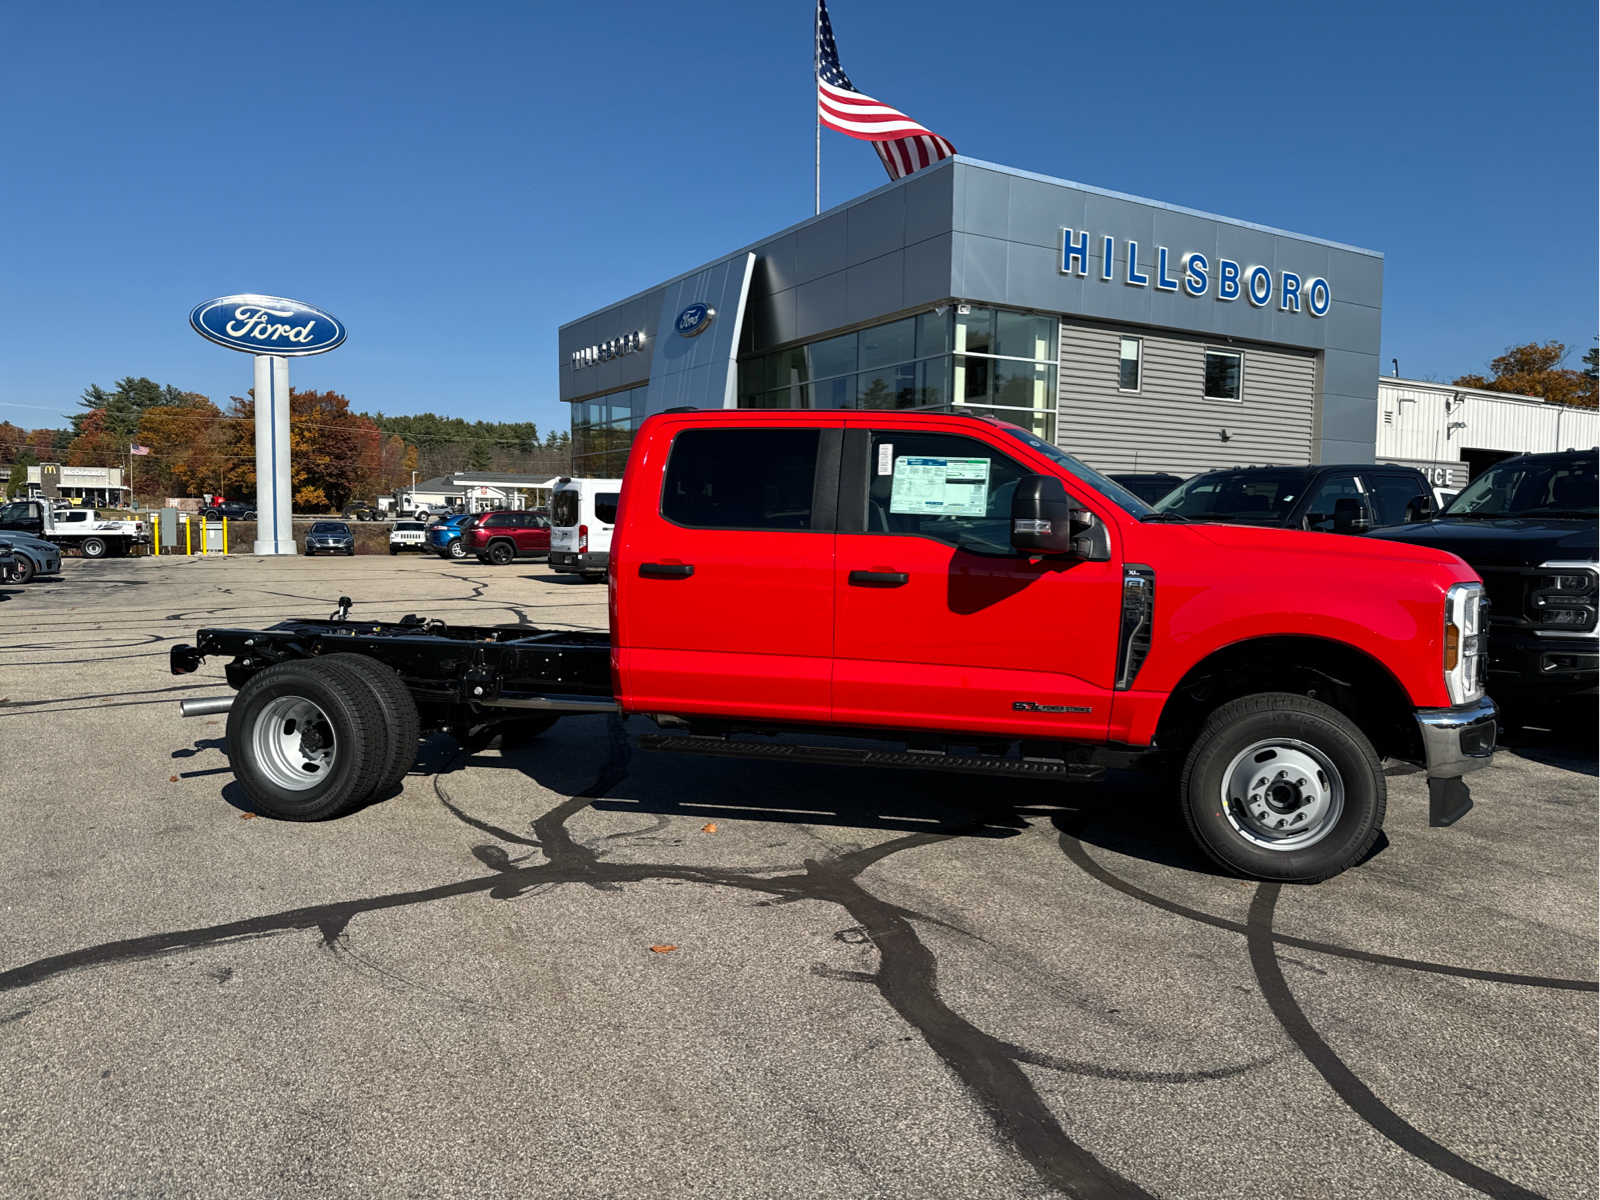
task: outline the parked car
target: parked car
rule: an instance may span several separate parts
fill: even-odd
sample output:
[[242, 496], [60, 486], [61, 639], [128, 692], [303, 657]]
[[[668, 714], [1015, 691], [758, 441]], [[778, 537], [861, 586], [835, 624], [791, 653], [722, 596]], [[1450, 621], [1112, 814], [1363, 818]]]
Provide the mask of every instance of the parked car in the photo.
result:
[[1170, 473], [1150, 472], [1152, 473], [1133, 473], [1113, 474], [1108, 477], [1147, 503], [1153, 504], [1162, 499], [1175, 488], [1182, 484], [1184, 478]]
[[257, 512], [254, 507], [241, 501], [223, 501], [200, 510], [199, 516], [208, 520], [216, 520], [221, 518], [251, 520], [257, 519]]
[[323, 552], [355, 555], [354, 536], [348, 525], [341, 521], [318, 521], [311, 526], [306, 536], [304, 553], [310, 557]]
[[1520, 456], [1493, 465], [1463, 490], [1449, 508], [1428, 522], [1380, 531], [1373, 536], [1447, 551], [1465, 560], [1483, 578], [1488, 594], [1488, 688], [1493, 697], [1510, 708], [1525, 710], [1596, 696], [1600, 677], [1597, 578], [1597, 491], [1600, 487], [1600, 453], [1586, 450]]
[[1350, 534], [1365, 533], [1373, 528], [1425, 520], [1436, 511], [1432, 491], [1424, 475], [1415, 468], [1379, 465], [1246, 466], [1198, 474], [1154, 504], [1155, 511], [1191, 521], [1268, 526]]
[[[1278, 881], [1316, 882], [1361, 861], [1378, 842], [1388, 803], [1383, 756], [1424, 764], [1430, 778], [1430, 821], [1447, 825], [1470, 806], [1460, 777], [1492, 761], [1497, 709], [1483, 694], [1478, 626], [1483, 584], [1456, 556], [1421, 546], [1171, 520], [1050, 443], [994, 419], [916, 411], [714, 411], [655, 414], [638, 430], [611, 551], [610, 631], [448, 626], [415, 613], [400, 621], [299, 619], [265, 630], [209, 627], [169, 652], [172, 672], [189, 674], [209, 655], [227, 661], [227, 760], [257, 810], [302, 821], [334, 816], [392, 788], [414, 760], [421, 730], [520, 723], [530, 733], [565, 713], [652, 714], [658, 727], [635, 734], [650, 750], [935, 770], [1057, 782], [1097, 780], [1108, 767], [1171, 760], [1178, 818], [1210, 857], [1235, 872]], [[281, 714], [292, 709], [318, 717], [285, 732]]]
[[344, 507], [341, 514], [346, 520], [358, 519], [364, 521], [371, 521], [381, 519], [382, 515], [376, 507], [362, 502], [352, 502]]
[[426, 527], [426, 548], [444, 557], [458, 559], [465, 558], [468, 552], [461, 540], [465, 527], [473, 518], [472, 514], [461, 513], [450, 515]]
[[551, 539], [550, 520], [544, 512], [516, 510], [495, 510], [474, 516], [463, 528], [462, 542], [466, 551], [472, 553], [482, 562], [495, 565], [505, 565], [517, 558], [540, 558], [548, 555]]
[[421, 521], [397, 521], [391, 527], [388, 540], [390, 554], [395, 555], [404, 550], [422, 551], [428, 549], [425, 539], [426, 527]]
[[557, 572], [578, 574], [590, 578], [604, 578], [609, 560], [613, 527], [616, 521], [622, 481], [616, 479], [564, 478], [557, 481], [551, 500], [550, 567]]
[[60, 575], [61, 553], [56, 543], [15, 530], [5, 530], [0, 537], [11, 546], [12, 560], [0, 569], [0, 581], [27, 584], [37, 577]]

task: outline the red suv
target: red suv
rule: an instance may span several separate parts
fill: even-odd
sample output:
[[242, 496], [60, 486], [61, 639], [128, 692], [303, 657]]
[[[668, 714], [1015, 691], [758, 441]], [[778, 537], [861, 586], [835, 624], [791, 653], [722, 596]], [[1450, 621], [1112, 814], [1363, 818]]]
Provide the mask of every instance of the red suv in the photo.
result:
[[548, 557], [550, 545], [550, 521], [546, 512], [498, 510], [483, 513], [472, 519], [464, 529], [461, 540], [466, 551], [475, 554], [481, 562], [496, 565], [505, 565], [517, 558]]

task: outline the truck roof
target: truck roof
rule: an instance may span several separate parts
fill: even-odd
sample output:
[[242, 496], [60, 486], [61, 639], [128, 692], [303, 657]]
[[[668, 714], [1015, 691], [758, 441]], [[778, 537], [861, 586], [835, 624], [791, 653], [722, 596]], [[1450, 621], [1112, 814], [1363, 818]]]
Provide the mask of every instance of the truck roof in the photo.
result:
[[841, 421], [848, 425], [893, 425], [914, 426], [934, 422], [958, 422], [993, 427], [1022, 428], [988, 415], [926, 410], [838, 409], [739, 409], [673, 410], [651, 416], [648, 421], [669, 418], [673, 421], [694, 424], [727, 424], [731, 419], [740, 424], [808, 424], [818, 420]]

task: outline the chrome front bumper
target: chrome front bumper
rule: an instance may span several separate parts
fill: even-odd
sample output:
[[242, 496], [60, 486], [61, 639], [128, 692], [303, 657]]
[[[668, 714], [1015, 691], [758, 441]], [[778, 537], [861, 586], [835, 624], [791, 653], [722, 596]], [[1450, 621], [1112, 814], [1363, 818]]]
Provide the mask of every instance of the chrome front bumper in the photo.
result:
[[1419, 726], [1427, 776], [1437, 779], [1452, 779], [1487, 766], [1492, 762], [1498, 727], [1498, 710], [1493, 701], [1486, 696], [1477, 701], [1450, 708], [1417, 710], [1415, 715]]

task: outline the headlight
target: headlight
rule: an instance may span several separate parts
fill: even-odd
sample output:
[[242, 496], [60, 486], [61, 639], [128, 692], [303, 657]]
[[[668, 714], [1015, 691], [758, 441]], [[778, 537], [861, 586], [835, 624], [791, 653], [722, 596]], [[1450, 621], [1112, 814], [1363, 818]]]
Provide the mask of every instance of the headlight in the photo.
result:
[[1457, 583], [1448, 588], [1445, 605], [1444, 656], [1443, 664], [1445, 681], [1452, 704], [1459, 705], [1480, 699], [1484, 689], [1485, 642], [1482, 626], [1483, 585], [1479, 583]]
[[1597, 579], [1595, 570], [1582, 564], [1550, 562], [1541, 565], [1540, 572], [1532, 578], [1528, 594], [1527, 615], [1535, 627], [1562, 631], [1585, 632], [1595, 629], [1597, 610]]

